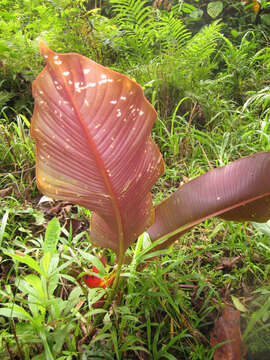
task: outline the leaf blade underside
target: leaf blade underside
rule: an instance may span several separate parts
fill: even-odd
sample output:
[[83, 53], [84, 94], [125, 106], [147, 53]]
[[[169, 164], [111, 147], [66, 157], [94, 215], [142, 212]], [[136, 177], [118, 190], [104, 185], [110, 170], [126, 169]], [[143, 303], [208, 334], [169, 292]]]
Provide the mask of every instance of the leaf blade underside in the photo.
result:
[[155, 222], [147, 231], [153, 241], [164, 237], [168, 238], [157, 248], [166, 248], [195, 225], [208, 218], [216, 216], [227, 220], [240, 221], [240, 222], [249, 221], [266, 222], [270, 217], [270, 152], [257, 153], [257, 154], [242, 158], [232, 162], [226, 166], [214, 169], [198, 177], [183, 185], [168, 198], [156, 207], [155, 218]]
[[91, 221], [91, 240], [97, 245], [110, 248], [120, 255], [153, 221], [153, 208], [149, 191], [164, 170], [164, 163], [158, 148], [151, 138], [151, 129], [157, 115], [153, 107], [145, 98], [141, 87], [126, 76], [106, 68], [81, 55], [75, 54], [56, 54], [41, 41], [41, 53], [47, 62], [46, 66], [33, 83], [33, 93], [35, 104], [31, 127], [31, 132], [36, 144], [36, 165], [37, 183], [41, 192], [52, 198], [66, 200], [83, 206], [95, 212]]

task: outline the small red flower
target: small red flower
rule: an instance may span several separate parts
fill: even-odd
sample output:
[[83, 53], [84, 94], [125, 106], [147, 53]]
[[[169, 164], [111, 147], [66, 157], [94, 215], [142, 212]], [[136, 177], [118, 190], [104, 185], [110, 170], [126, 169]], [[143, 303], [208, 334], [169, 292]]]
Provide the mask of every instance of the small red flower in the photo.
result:
[[[106, 282], [103, 281], [105, 280], [101, 278], [94, 275], [84, 275], [83, 279], [87, 286], [91, 288], [106, 288]], [[99, 271], [94, 265], [91, 270], [95, 273], [99, 273]], [[104, 256], [102, 256], [101, 261], [104, 266], [106, 265], [106, 262]]]
[[[84, 274], [83, 279], [86, 285], [90, 288], [101, 288], [105, 289], [107, 287], [111, 286], [114, 280], [114, 276], [110, 276], [103, 278], [103, 279], [97, 276], [93, 275], [85, 275]], [[104, 296], [102, 296], [93, 306], [96, 308], [102, 307], [104, 303]], [[100, 260], [104, 266], [106, 266], [106, 262], [104, 256], [102, 256]], [[91, 270], [91, 271], [95, 273], [99, 273], [99, 271], [94, 265]]]

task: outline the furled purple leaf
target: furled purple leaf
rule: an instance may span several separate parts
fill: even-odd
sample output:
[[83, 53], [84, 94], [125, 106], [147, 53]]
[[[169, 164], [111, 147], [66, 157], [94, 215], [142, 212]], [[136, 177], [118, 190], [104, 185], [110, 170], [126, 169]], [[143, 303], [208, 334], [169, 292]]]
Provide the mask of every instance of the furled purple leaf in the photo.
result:
[[100, 65], [79, 54], [56, 54], [41, 41], [41, 53], [47, 62], [46, 66], [33, 83], [33, 95], [35, 99], [35, 105], [31, 128], [31, 132], [36, 144], [36, 165], [37, 183], [41, 192], [52, 198], [63, 199], [95, 211], [91, 221], [91, 239], [97, 245], [110, 248], [121, 254], [153, 221], [153, 207], [149, 191], [164, 170], [164, 164], [158, 148], [151, 138], [150, 132], [156, 117], [156, 111], [145, 98], [141, 87], [127, 77]]
[[154, 224], [147, 230], [152, 240], [156, 240], [166, 236], [167, 240], [159, 247], [165, 248], [196, 224], [210, 217], [217, 216], [228, 220], [241, 221], [249, 221], [266, 222], [270, 217], [270, 152], [262, 152], [251, 156], [239, 159], [225, 166], [210, 171], [194, 179], [177, 190], [166, 200], [156, 207], [156, 218]]

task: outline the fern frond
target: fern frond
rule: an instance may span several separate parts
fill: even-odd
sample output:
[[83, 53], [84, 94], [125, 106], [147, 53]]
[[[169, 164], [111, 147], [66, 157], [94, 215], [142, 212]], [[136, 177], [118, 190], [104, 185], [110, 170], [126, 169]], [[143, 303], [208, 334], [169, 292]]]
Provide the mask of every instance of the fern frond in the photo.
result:
[[183, 13], [185, 14], [189, 14], [193, 12], [197, 8], [194, 5], [186, 3], [185, 1], [179, 1], [178, 4], [173, 5], [171, 9], [171, 12], [176, 16], [180, 16], [178, 15]]
[[115, 15], [114, 19], [117, 25], [122, 31], [122, 33], [126, 47], [125, 51], [127, 56], [134, 61], [138, 61], [138, 59], [145, 61], [151, 54], [150, 48], [152, 43], [154, 42], [155, 35], [153, 13], [152, 7], [148, 6], [146, 0], [111, 0], [113, 11]]
[[165, 50], [176, 50], [176, 51], [182, 47], [191, 36], [190, 32], [182, 22], [181, 20], [174, 17], [172, 13], [170, 15], [161, 19], [160, 24], [160, 33], [162, 38], [161, 40], [162, 48]]
[[10, 100], [14, 97], [14, 94], [10, 92], [3, 90], [4, 91], [0, 91], [0, 109]]
[[127, 24], [132, 24], [140, 26], [144, 26], [149, 25], [151, 20], [149, 17], [152, 12], [152, 8], [147, 5], [147, 1], [143, 0], [111, 0], [112, 8], [116, 16], [116, 20], [120, 26], [124, 29]]
[[245, 110], [252, 104], [257, 107], [261, 107], [264, 112], [264, 115], [270, 112], [270, 106], [269, 108], [270, 100], [270, 86], [267, 86], [256, 93], [250, 97], [248, 99], [245, 103], [243, 107], [243, 110]]
[[194, 36], [188, 41], [187, 45], [184, 50], [183, 55], [195, 62], [201, 63], [210, 58], [210, 57], [214, 52], [216, 48], [218, 40], [222, 37], [220, 33], [222, 25], [217, 20], [211, 24], [203, 27], [201, 31]]

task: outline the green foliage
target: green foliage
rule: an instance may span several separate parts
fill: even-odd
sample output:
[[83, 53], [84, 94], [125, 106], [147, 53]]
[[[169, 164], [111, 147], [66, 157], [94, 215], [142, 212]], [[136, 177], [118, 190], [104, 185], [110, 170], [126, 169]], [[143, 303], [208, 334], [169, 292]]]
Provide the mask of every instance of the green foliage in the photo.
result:
[[[151, 60], [154, 56], [166, 54], [178, 59], [182, 56], [186, 56], [186, 63], [193, 59], [193, 64], [197, 62], [198, 58], [202, 56], [202, 61], [210, 56], [220, 30], [221, 26], [216, 23], [204, 29], [189, 41], [191, 34], [180, 18], [177, 11], [165, 12], [154, 11], [150, 6], [146, 6], [146, 2], [134, 0], [127, 0], [115, 1], [111, 1], [113, 10], [116, 15], [115, 20], [117, 24], [123, 31], [124, 40], [128, 43], [126, 47], [129, 51], [134, 50], [130, 56], [134, 58], [134, 62]], [[186, 50], [182, 50], [185, 45]]]
[[[0, 105], [2, 106], [6, 104], [14, 106], [18, 112], [25, 111], [24, 107], [31, 107], [31, 83], [41, 69], [42, 65], [42, 61], [39, 55], [38, 38], [41, 38], [51, 44], [55, 44], [59, 50], [67, 49], [78, 52], [97, 60], [101, 61], [103, 57], [101, 48], [106, 47], [96, 42], [93, 35], [96, 17], [91, 18], [91, 14], [85, 6], [84, 1], [78, 0], [61, 1], [63, 0], [47, 1], [43, 0], [25, 1], [3, 0], [0, 5], [0, 86]], [[103, 17], [99, 17], [99, 27], [101, 32], [104, 31], [106, 35], [111, 33], [112, 27], [107, 28], [107, 23], [102, 24]]]
[[7, 224], [9, 212], [7, 209], [3, 216], [1, 221], [0, 234], [0, 248], [2, 245], [2, 241], [5, 235], [5, 229]]
[[45, 235], [45, 237], [43, 245], [43, 252], [45, 253], [50, 252], [48, 253], [54, 254], [55, 253], [61, 230], [61, 228], [58, 220], [56, 219], [58, 218], [54, 218], [49, 222]]
[[146, 27], [151, 25], [151, 19], [149, 19], [152, 9], [151, 7], [147, 5], [147, 1], [144, 0], [139, 2], [135, 0], [122, 0], [118, 1], [114, 0], [111, 0], [112, 8], [116, 13], [117, 21], [122, 24], [123, 28], [129, 29], [133, 24], [133, 27], [139, 26]]
[[212, 1], [214, 2], [210, 2], [207, 7], [207, 12], [209, 16], [210, 16], [214, 19], [220, 15], [223, 9], [223, 3], [220, 1]]
[[174, 110], [181, 99], [188, 98], [191, 100], [184, 102], [178, 112], [179, 115], [184, 115], [191, 106], [192, 102], [197, 101], [198, 97], [205, 94], [205, 90], [204, 81], [210, 78], [214, 75], [213, 71], [216, 66], [215, 59], [215, 54], [217, 50], [220, 38], [221, 23], [215, 22], [212, 24], [203, 28], [203, 30], [189, 39], [187, 36], [187, 32], [183, 32], [182, 42], [182, 46], [170, 47], [168, 42], [170, 51], [162, 53], [160, 57], [156, 58], [142, 68], [135, 68], [133, 72], [137, 81], [146, 87], [146, 93], [154, 102], [155, 107], [159, 110], [162, 120], [168, 121], [168, 117]]
[[[79, 302], [82, 295], [82, 290], [77, 286], [70, 292], [65, 300], [55, 294], [61, 280], [65, 279], [77, 285], [74, 278], [64, 273], [64, 270], [70, 266], [73, 261], [73, 258], [60, 265], [60, 257], [59, 253], [55, 251], [60, 237], [60, 225], [56, 217], [49, 222], [45, 235], [45, 239], [40, 250], [41, 255], [40, 259], [36, 259], [26, 253], [21, 253], [9, 251], [5, 251], [4, 254], [12, 258], [16, 264], [16, 268], [21, 264], [26, 265], [23, 275], [17, 277], [14, 285], [17, 289], [14, 296], [11, 290], [11, 286], [7, 284], [1, 292], [1, 297], [5, 300], [0, 310], [0, 315], [8, 318], [20, 320], [14, 329], [15, 334], [20, 340], [20, 344], [29, 343], [42, 343], [44, 348], [44, 353], [43, 358], [47, 360], [55, 359], [56, 355], [62, 352], [63, 345], [68, 351], [76, 353], [76, 349], [73, 342], [69, 342], [69, 336], [76, 331], [78, 321], [76, 317], [78, 310], [75, 306]], [[37, 359], [41, 358], [40, 355], [32, 358]]]
[[156, 30], [156, 22], [154, 16], [153, 9], [147, 5], [147, 1], [127, 0], [116, 1], [112, 0], [112, 9], [115, 16], [114, 20], [121, 32], [121, 45], [124, 56], [128, 55], [128, 60], [132, 63], [139, 61], [141, 62], [149, 60], [155, 50]]
[[15, 194], [19, 197], [21, 193], [30, 192], [34, 193], [36, 186], [32, 186], [31, 179], [33, 179], [34, 162], [35, 158], [34, 151], [34, 145], [29, 133], [30, 122], [26, 116], [20, 113], [17, 113], [13, 108], [4, 107], [0, 114], [0, 161], [1, 165], [0, 180], [0, 185], [2, 189], [7, 189], [6, 195]]
[[190, 32], [181, 20], [181, 19], [177, 18], [173, 12], [164, 15], [159, 19], [159, 23], [158, 36], [161, 43], [161, 51], [166, 52], [172, 55], [175, 51], [177, 52], [186, 42], [190, 37]]

